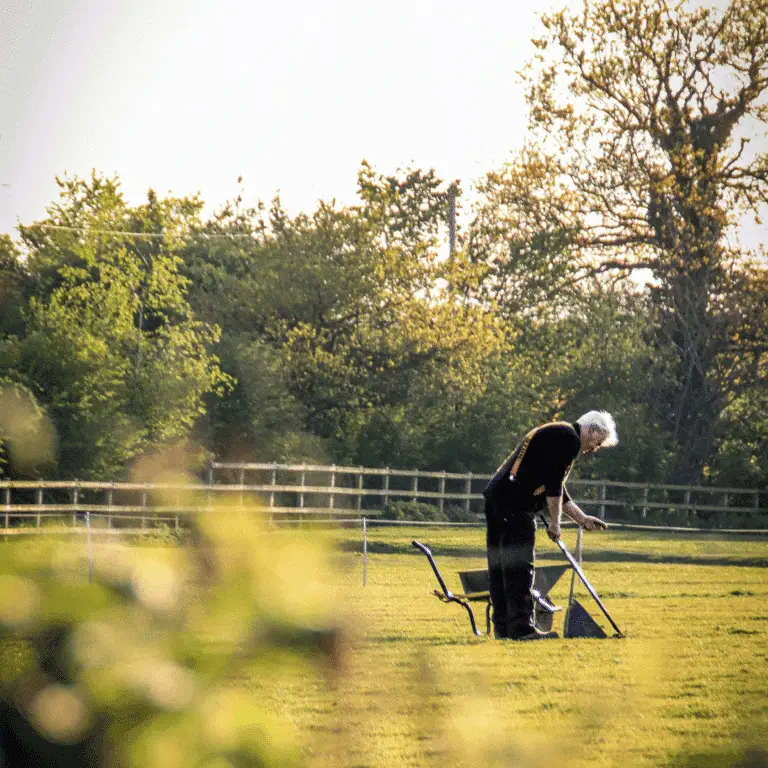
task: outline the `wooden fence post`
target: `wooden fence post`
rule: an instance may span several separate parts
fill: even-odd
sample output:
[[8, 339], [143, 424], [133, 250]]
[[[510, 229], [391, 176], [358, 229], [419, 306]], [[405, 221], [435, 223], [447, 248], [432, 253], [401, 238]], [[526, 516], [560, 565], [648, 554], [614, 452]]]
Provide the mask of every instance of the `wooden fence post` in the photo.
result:
[[214, 481], [214, 473], [213, 466], [209, 464], [207, 480], [206, 505], [206, 511], [210, 512], [212, 509], [212, 488]]
[[415, 494], [412, 498], [412, 502], [417, 503], [418, 482], [419, 470], [414, 470], [413, 480], [412, 485], [412, 492]]
[[390, 468], [386, 466], [384, 477], [384, 506], [385, 510], [389, 503], [389, 496], [390, 474]]
[[468, 514], [470, 511], [471, 500], [470, 498], [471, 494], [472, 480], [472, 474], [473, 473], [469, 472], [465, 481], [465, 491], [466, 495], [465, 504], [465, 509]]
[[9, 527], [9, 516], [11, 500], [11, 490], [9, 486], [4, 489], [4, 496], [5, 514], [4, 518], [5, 522], [5, 528], [8, 529]]
[[112, 528], [112, 522], [111, 509], [113, 505], [113, 488], [108, 488], [106, 492], [106, 503], [108, 507], [107, 522], [107, 528]]
[[648, 509], [649, 486], [646, 485], [643, 489], [643, 493], [642, 495], [643, 501], [643, 505], [641, 513], [641, 517], [644, 519], [647, 517]]
[[79, 503], [79, 487], [75, 486], [72, 493], [73, 510], [72, 519], [72, 523], [73, 527], [76, 527], [77, 521], [77, 507]]
[[599, 516], [601, 520], [605, 520], [606, 508], [606, 485], [603, 481], [600, 486], [599, 493], [599, 499], [600, 503], [599, 512]]
[[[35, 495], [36, 503], [37, 506], [43, 506], [43, 490], [41, 487], [37, 487]], [[41, 526], [41, 514], [39, 510], [38, 510], [36, 518], [36, 525], [39, 529]]]
[[239, 494], [239, 505], [241, 509], [244, 507], [244, 496], [245, 474], [245, 470], [241, 469], [239, 476], [240, 491]]
[[446, 473], [447, 472], [443, 471], [439, 481], [439, 491], [440, 495], [439, 500], [439, 509], [441, 516], [444, 511], [444, 503], [445, 487], [446, 479], [445, 477]]
[[329, 508], [332, 512], [334, 509], [334, 504], [335, 500], [334, 493], [336, 478], [336, 466], [335, 464], [331, 466], [330, 483], [330, 488], [331, 490], [329, 496]]
[[358, 513], [361, 512], [362, 506], [363, 488], [364, 482], [363, 469], [362, 465], [359, 469], [357, 488], [358, 486], [357, 505], [357, 509]]
[[[142, 492], [141, 503], [142, 509], [145, 510], [147, 506], [147, 492], [146, 490]], [[146, 519], [144, 511], [142, 511], [141, 522], [141, 529], [145, 531], [146, 525]]]
[[277, 466], [274, 462], [271, 471], [271, 484], [272, 488], [270, 492], [269, 504], [270, 508], [275, 506], [275, 493], [274, 488], [276, 485], [276, 478]]

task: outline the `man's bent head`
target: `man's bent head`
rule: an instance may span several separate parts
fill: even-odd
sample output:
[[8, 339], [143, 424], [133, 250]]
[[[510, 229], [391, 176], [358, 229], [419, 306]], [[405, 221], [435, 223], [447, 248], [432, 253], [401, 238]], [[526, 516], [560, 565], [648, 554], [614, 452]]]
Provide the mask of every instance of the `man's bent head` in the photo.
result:
[[614, 420], [610, 413], [603, 411], [589, 411], [577, 419], [580, 429], [581, 451], [588, 454], [596, 452], [600, 447], [611, 447], [618, 444], [618, 436]]

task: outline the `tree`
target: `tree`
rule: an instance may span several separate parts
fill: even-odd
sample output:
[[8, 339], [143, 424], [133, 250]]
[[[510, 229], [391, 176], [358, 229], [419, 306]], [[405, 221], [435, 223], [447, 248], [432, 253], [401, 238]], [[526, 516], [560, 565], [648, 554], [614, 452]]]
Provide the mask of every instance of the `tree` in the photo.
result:
[[49, 218], [21, 230], [31, 277], [25, 336], [19, 340], [15, 366], [55, 424], [60, 443], [59, 474], [67, 477], [110, 478], [125, 471], [127, 463], [149, 447], [187, 439], [204, 411], [204, 395], [218, 390], [226, 381], [208, 347], [216, 341], [219, 329], [196, 320], [186, 299], [186, 280], [179, 274], [178, 239], [199, 212], [199, 201], [167, 199], [161, 201], [150, 191], [146, 205], [130, 209], [120, 194], [118, 181], [94, 176], [89, 180], [61, 180], [61, 200], [49, 208]]
[[733, 0], [724, 12], [662, 0], [598, 0], [574, 14], [563, 11], [541, 17], [547, 34], [535, 42], [540, 52], [527, 73], [531, 142], [499, 173], [487, 177], [487, 185], [506, 201], [511, 223], [530, 245], [536, 236], [555, 243], [570, 267], [563, 273], [554, 261], [554, 276], [564, 286], [586, 275], [623, 276], [644, 270], [650, 275], [656, 328], [652, 341], [658, 348], [671, 347], [675, 366], [654, 398], [655, 410], [679, 447], [672, 477], [681, 482], [696, 482], [714, 453], [717, 420], [734, 397], [757, 385], [766, 385], [766, 328], [753, 323], [746, 334], [741, 306], [747, 270], [765, 275], [765, 264], [745, 266], [744, 252], [728, 245], [728, 235], [744, 212], [758, 213], [768, 198], [768, 154], [750, 153], [748, 130], [763, 131], [768, 118], [768, 8], [763, 0]]
[[26, 302], [25, 293], [28, 287], [29, 278], [21, 259], [21, 255], [11, 238], [6, 235], [0, 235], [0, 339], [9, 335], [17, 335], [23, 332], [24, 325], [23, 314], [23, 309]]
[[[450, 263], [439, 258], [439, 236], [444, 230], [448, 203], [443, 183], [432, 171], [408, 170], [384, 177], [364, 163], [358, 178], [361, 204], [346, 208], [322, 202], [313, 213], [289, 217], [276, 199], [269, 208], [243, 209], [239, 197], [202, 230], [209, 239], [196, 240], [184, 253], [185, 270], [192, 284], [190, 298], [198, 314], [223, 328], [224, 339], [219, 349], [224, 368], [238, 378], [238, 387], [211, 412], [210, 429], [220, 453], [234, 449], [228, 435], [236, 435], [236, 453], [264, 456], [275, 450], [296, 452], [324, 450], [340, 462], [434, 464], [450, 453], [451, 465], [465, 466], [475, 448], [467, 448], [465, 414], [483, 393], [488, 377], [484, 361], [496, 356], [505, 336], [489, 310], [478, 306], [453, 286], [471, 281], [474, 268], [458, 253]], [[467, 449], [465, 457], [440, 447], [450, 441]], [[284, 428], [294, 437], [284, 441], [276, 433]], [[268, 400], [262, 393], [268, 379], [272, 386]], [[306, 434], [302, 437], [294, 426], [299, 418]]]

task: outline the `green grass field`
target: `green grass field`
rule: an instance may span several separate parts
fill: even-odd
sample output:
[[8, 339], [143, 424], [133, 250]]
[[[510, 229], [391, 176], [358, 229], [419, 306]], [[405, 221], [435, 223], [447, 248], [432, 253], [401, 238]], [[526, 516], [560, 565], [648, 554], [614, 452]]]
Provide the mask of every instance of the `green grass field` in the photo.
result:
[[[410, 765], [632, 766], [703, 765], [736, 765], [739, 755], [752, 748], [752, 765], [763, 765], [768, 688], [768, 538], [612, 531], [584, 535], [584, 566], [626, 639], [561, 640], [527, 644], [473, 637], [465, 611], [458, 605], [441, 603], [430, 592], [437, 584], [426, 559], [409, 544], [414, 537], [431, 547], [449, 587], [459, 591], [458, 570], [484, 567], [483, 531], [476, 529], [374, 528], [370, 531], [366, 586], [362, 587], [362, 557], [351, 553], [343, 559], [345, 570], [337, 597], [345, 607], [354, 633], [346, 673], [331, 681], [302, 672], [276, 680], [254, 679], [242, 682], [299, 731], [309, 765], [379, 766]], [[539, 534], [539, 564], [563, 560], [556, 548]], [[577, 597], [607, 631], [611, 629], [585, 590], [577, 587]], [[571, 579], [566, 573], [550, 594], [561, 605], [566, 603]], [[349, 531], [344, 548], [360, 550], [360, 533]], [[571, 551], [575, 548], [575, 531], [564, 534]], [[555, 618], [555, 629], [562, 630], [562, 612]], [[479, 627], [484, 628], [483, 610], [477, 609]]]
[[[457, 571], [485, 567], [484, 532], [479, 528], [370, 527], [365, 587], [360, 528], [323, 532], [309, 526], [258, 539], [259, 594], [265, 607], [311, 616], [329, 615], [348, 628], [341, 666], [290, 658], [279, 663], [259, 663], [227, 678], [224, 684], [271, 714], [282, 730], [293, 732], [307, 766], [632, 766], [768, 766], [766, 715], [768, 706], [768, 537], [657, 533], [617, 530], [584, 535], [584, 568], [627, 638], [516, 643], [472, 636], [466, 612], [458, 605], [441, 603], [431, 592], [438, 585], [425, 557], [410, 545], [414, 537], [431, 547], [449, 588], [460, 590]], [[556, 547], [539, 533], [538, 564], [564, 562]], [[607, 632], [610, 628], [584, 589], [577, 582], [577, 597]], [[306, 542], [328, 542], [323, 568], [316, 568]], [[566, 574], [550, 593], [556, 603], [566, 604], [571, 575]], [[181, 561], [185, 549], [165, 544], [157, 549], [157, 557]], [[86, 571], [81, 551], [67, 580], [84, 580]], [[0, 659], [10, 673], [16, 646], [9, 645]], [[29, 543], [0, 543], [0, 567], [5, 554]], [[566, 529], [565, 543], [575, 551], [575, 531]], [[485, 626], [482, 604], [477, 604], [478, 626]], [[563, 613], [558, 613], [553, 628], [562, 632]], [[146, 552], [153, 546], [146, 542], [137, 548]], [[301, 547], [284, 546], [286, 538]], [[213, 654], [218, 638], [210, 637]]]

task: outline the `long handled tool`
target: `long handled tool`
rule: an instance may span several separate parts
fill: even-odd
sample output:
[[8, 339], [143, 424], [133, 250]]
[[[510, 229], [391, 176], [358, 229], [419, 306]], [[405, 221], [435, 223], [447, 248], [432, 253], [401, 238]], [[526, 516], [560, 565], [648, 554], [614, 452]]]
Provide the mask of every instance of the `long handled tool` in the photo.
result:
[[[572, 567], [575, 572], [589, 593], [593, 598], [619, 637], [624, 637], [623, 633], [612, 618], [597, 593], [589, 582], [580, 565], [567, 549], [559, 537], [555, 542]], [[546, 528], [546, 521], [544, 521]]]

